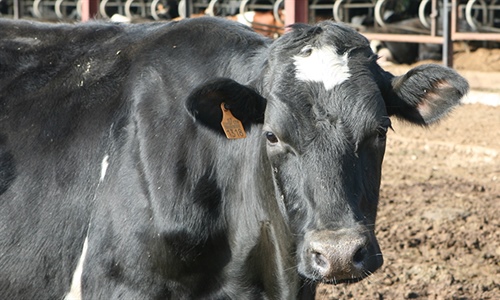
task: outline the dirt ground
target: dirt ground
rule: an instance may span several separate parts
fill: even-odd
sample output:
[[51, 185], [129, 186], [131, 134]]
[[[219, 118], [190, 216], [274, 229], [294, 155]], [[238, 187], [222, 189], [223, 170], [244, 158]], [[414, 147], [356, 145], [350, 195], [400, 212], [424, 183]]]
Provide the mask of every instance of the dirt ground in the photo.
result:
[[484, 72], [500, 72], [500, 49], [492, 49], [480, 48], [472, 52], [470, 51], [460, 51], [454, 55], [454, 60], [455, 68], [460, 71], [461, 70], [486, 71]]
[[[377, 224], [377, 235], [385, 260], [383, 267], [365, 280], [351, 285], [319, 285], [316, 299], [500, 299], [500, 106], [495, 107], [478, 104], [465, 104], [456, 109], [447, 119], [429, 128], [421, 128], [393, 120], [394, 132], [389, 133], [386, 155], [383, 168], [383, 178]], [[500, 71], [485, 68], [484, 64], [500, 65], [500, 49], [480, 51], [475, 64], [471, 54], [463, 53], [469, 59], [455, 59], [457, 70]], [[500, 73], [491, 72], [489, 77], [493, 77], [500, 87]]]

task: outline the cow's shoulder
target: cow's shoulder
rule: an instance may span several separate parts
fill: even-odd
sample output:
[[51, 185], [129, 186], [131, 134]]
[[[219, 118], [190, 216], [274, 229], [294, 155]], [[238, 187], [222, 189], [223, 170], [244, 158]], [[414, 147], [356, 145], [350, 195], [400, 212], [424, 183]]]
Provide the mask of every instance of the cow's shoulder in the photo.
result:
[[168, 41], [176, 41], [178, 46], [188, 43], [195, 49], [200, 52], [207, 48], [207, 53], [214, 51], [219, 54], [228, 51], [233, 51], [233, 56], [238, 58], [239, 52], [251, 51], [254, 48], [269, 44], [273, 41], [257, 33], [247, 26], [234, 21], [215, 17], [203, 17], [199, 18], [187, 19], [172, 23], [163, 33], [168, 36]]

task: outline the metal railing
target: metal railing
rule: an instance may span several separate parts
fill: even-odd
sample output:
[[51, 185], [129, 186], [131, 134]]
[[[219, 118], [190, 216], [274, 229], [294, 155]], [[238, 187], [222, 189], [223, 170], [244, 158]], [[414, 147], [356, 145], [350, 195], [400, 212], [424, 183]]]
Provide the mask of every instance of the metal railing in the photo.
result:
[[[405, 33], [383, 33], [383, 29], [391, 26], [384, 17], [389, 0], [309, 0], [308, 13], [309, 22], [313, 23], [317, 20], [319, 11], [325, 17], [340, 22], [351, 23], [353, 16], [362, 11], [375, 21], [370, 31], [363, 27], [359, 30], [370, 39], [392, 42], [430, 43], [441, 44], [447, 49], [451, 49], [453, 41], [500, 41], [500, 0], [450, 0], [419, 0], [417, 16], [422, 29], [418, 31]], [[0, 12], [0, 17], [21, 18], [33, 18], [43, 20], [68, 20], [77, 21], [81, 19], [82, 15], [81, 9], [83, 1], [99, 1], [99, 0], [1, 0], [4, 8]], [[276, 19], [283, 23], [279, 11], [284, 8], [285, 0], [179, 0], [179, 16], [184, 17], [191, 14], [203, 14], [211, 16], [225, 16], [252, 10], [268, 10], [273, 12]], [[167, 6], [167, 0], [100, 0], [97, 13], [96, 18], [108, 19], [113, 14], [123, 15], [130, 19], [139, 18], [153, 20], [161, 20], [160, 12]], [[458, 23], [466, 25], [467, 29], [463, 29]]]

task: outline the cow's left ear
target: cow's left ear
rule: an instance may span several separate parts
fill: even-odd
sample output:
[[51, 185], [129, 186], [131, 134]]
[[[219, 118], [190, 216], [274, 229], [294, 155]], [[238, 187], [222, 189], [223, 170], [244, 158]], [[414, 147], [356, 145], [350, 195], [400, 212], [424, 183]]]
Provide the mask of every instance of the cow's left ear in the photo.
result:
[[263, 123], [266, 104], [266, 100], [251, 87], [240, 84], [233, 80], [225, 78], [218, 78], [205, 83], [196, 88], [188, 97], [186, 104], [186, 108], [196, 121], [212, 129], [222, 133], [224, 132], [221, 125], [222, 117], [221, 103], [225, 103], [225, 108], [229, 110], [235, 118], [236, 118], [242, 123], [247, 131], [252, 123]]
[[385, 91], [382, 89], [389, 115], [395, 115], [412, 123], [420, 125], [428, 125], [437, 121], [447, 114], [453, 107], [459, 104], [462, 97], [468, 92], [469, 88], [468, 82], [454, 70], [442, 66], [429, 64], [415, 67], [402, 76], [393, 76], [386, 72], [385, 79], [390, 81], [385, 86]]

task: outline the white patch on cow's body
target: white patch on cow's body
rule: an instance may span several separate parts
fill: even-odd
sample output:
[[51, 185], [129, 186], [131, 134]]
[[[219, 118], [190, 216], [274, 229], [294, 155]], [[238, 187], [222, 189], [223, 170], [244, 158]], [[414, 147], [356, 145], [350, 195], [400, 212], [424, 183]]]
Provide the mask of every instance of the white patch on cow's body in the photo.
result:
[[84, 74], [86, 74], [90, 73], [91, 65], [91, 61], [90, 61], [86, 63], [86, 67], [84, 71]]
[[27, 46], [34, 46], [39, 44], [42, 42], [36, 37], [33, 38], [29, 37], [17, 37], [13, 39], [13, 42], [21, 44], [25, 44]]
[[78, 300], [82, 299], [81, 288], [81, 279], [83, 268], [83, 264], [86, 256], [88, 245], [88, 235], [85, 239], [81, 255], [74, 273], [72, 279], [71, 288], [67, 295], [65, 296], [64, 300]]
[[102, 182], [104, 180], [108, 166], [109, 166], [109, 162], [108, 161], [109, 155], [105, 155], [102, 161], [101, 166], [100, 182]]
[[324, 46], [320, 48], [316, 48], [312, 47], [309, 56], [298, 55], [294, 56], [296, 71], [296, 79], [303, 81], [323, 83], [324, 87], [329, 91], [346, 80], [351, 76], [348, 64], [348, 52], [343, 55], [339, 55], [334, 47], [328, 46]]

